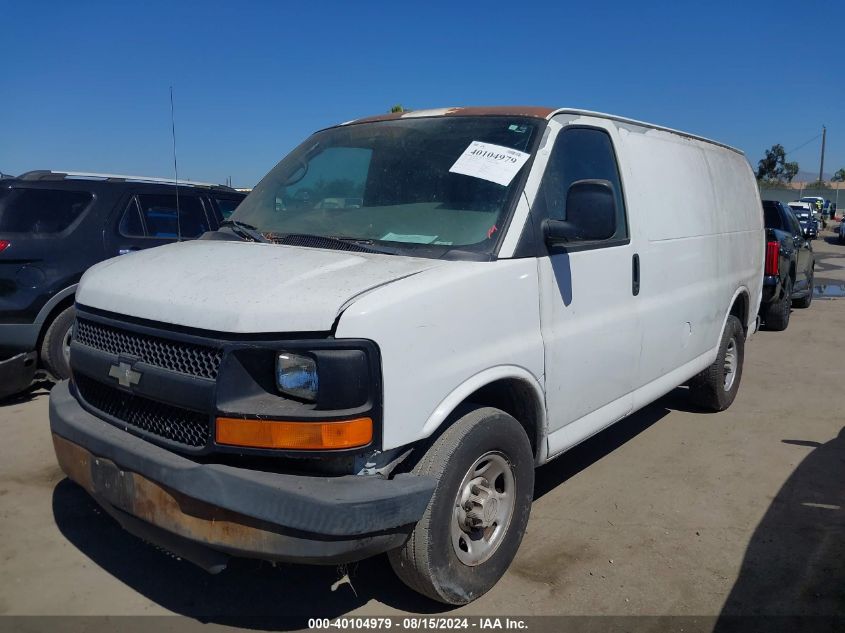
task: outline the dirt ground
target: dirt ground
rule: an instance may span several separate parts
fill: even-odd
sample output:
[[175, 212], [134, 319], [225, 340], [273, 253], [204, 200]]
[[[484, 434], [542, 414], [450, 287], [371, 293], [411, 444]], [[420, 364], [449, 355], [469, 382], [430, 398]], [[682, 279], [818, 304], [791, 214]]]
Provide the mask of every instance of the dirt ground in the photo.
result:
[[[688, 406], [682, 387], [539, 470], [529, 528], [512, 568], [493, 590], [469, 606], [447, 613], [489, 615], [569, 614], [590, 615], [845, 614], [845, 419], [842, 393], [845, 376], [845, 300], [816, 300], [808, 310], [795, 310], [787, 332], [758, 332], [748, 344], [740, 393], [730, 411], [706, 415]], [[48, 394], [43, 390], [0, 407], [0, 614], [179, 614], [202, 622], [231, 623], [241, 616], [281, 617], [330, 617], [352, 614], [446, 613], [445, 607], [419, 598], [395, 580], [384, 556], [348, 568], [280, 566], [240, 561], [215, 577], [125, 534], [75, 485], [65, 479], [55, 464], [48, 427]], [[845, 285], [845, 246], [835, 245], [830, 232], [815, 242], [818, 284]]]

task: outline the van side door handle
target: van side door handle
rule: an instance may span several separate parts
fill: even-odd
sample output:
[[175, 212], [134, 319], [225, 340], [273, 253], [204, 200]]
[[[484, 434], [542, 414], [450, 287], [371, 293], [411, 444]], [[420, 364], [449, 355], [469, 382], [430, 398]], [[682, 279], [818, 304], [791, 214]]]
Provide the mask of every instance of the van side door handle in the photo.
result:
[[634, 296], [638, 296], [640, 289], [640, 263], [638, 254], [634, 254], [632, 260], [632, 292]]

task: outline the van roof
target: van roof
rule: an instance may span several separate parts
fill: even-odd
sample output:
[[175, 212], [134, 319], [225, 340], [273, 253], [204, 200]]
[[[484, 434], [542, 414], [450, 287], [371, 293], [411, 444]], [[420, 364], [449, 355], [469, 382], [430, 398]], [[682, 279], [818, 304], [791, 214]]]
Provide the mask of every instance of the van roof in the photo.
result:
[[470, 107], [453, 107], [433, 109], [417, 110], [383, 114], [360, 118], [343, 123], [343, 125], [408, 118], [434, 117], [441, 116], [505, 116], [538, 118], [548, 120], [559, 114], [571, 114], [589, 116], [607, 119], [626, 124], [664, 131], [722, 147], [743, 155], [741, 150], [715, 140], [663, 126], [615, 115], [594, 111], [571, 108], [556, 108], [537, 106], [474, 106]]

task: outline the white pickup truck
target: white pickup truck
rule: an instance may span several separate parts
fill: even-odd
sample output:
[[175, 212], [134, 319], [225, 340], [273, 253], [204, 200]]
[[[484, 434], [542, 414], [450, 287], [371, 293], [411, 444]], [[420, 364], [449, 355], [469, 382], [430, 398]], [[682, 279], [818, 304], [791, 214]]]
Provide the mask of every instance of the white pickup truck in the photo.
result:
[[56, 455], [65, 473], [91, 493], [126, 529], [215, 572], [232, 556], [322, 564], [351, 561], [386, 551], [398, 576], [413, 589], [444, 603], [465, 604], [489, 590], [509, 567], [524, 534], [532, 504], [534, 469], [684, 383], [698, 406], [717, 411], [731, 406], [741, 382], [745, 340], [755, 330], [763, 277], [764, 237], [761, 204], [753, 173], [741, 152], [695, 136], [614, 116], [570, 109], [498, 107], [448, 109], [391, 114], [351, 122], [316, 132], [272, 169], [241, 204], [229, 224], [197, 241], [161, 247], [105, 261], [86, 272], [76, 295], [77, 317], [71, 347], [72, 380], [54, 387], [50, 415]]

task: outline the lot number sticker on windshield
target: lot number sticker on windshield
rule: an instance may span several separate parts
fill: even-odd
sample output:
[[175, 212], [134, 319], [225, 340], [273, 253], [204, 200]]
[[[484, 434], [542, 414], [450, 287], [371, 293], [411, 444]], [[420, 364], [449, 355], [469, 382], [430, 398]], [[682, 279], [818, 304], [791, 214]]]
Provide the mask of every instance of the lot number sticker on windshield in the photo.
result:
[[499, 145], [476, 141], [472, 142], [451, 167], [450, 172], [479, 178], [505, 186], [509, 185], [515, 175], [528, 159], [530, 154]]

